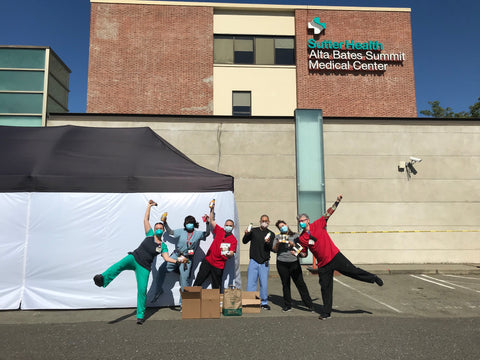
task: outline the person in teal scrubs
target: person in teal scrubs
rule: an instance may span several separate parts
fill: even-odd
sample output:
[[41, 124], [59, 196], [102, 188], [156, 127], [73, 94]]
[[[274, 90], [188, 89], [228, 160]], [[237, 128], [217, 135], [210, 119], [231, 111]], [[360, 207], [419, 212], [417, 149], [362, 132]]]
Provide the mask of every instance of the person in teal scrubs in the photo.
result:
[[168, 256], [168, 249], [166, 245], [162, 240], [162, 236], [164, 232], [164, 225], [161, 223], [157, 223], [151, 233], [146, 236], [146, 237], [137, 249], [128, 253], [128, 255], [118, 262], [114, 264], [101, 274], [95, 275], [93, 279], [95, 284], [100, 287], [106, 287], [122, 272], [126, 270], [131, 270], [135, 272], [137, 284], [137, 324], [144, 324], [144, 315], [146, 307], [146, 300], [148, 280], [152, 263], [155, 257], [160, 254], [166, 263], [171, 263], [176, 264], [183, 259], [174, 259]]

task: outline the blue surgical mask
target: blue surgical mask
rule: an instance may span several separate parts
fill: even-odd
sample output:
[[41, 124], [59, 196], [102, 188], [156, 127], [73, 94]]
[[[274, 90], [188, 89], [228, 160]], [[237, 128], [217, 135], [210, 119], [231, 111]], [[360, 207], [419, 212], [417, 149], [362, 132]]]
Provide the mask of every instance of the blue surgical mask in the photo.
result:
[[285, 225], [281, 227], [280, 230], [282, 234], [284, 234], [288, 232], [288, 227]]
[[190, 223], [189, 223], [185, 225], [186, 230], [189, 231], [193, 230], [194, 228], [194, 224]]
[[233, 228], [232, 226], [227, 226], [229, 225], [225, 226], [225, 232], [230, 233], [232, 232]]
[[304, 222], [300, 222], [299, 225], [302, 229], [305, 229], [307, 226], [308, 225]]
[[157, 229], [156, 231], [155, 229], [155, 234], [157, 237], [161, 237], [163, 233], [163, 230], [161, 229]]

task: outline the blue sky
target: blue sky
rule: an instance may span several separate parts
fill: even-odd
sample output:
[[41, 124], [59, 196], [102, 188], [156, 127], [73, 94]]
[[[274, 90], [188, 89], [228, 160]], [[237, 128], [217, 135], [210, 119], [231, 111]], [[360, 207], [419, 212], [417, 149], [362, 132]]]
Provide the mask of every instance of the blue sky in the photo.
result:
[[[322, 5], [352, 6], [407, 7], [412, 9], [411, 13], [417, 106], [417, 111], [429, 109], [428, 101], [439, 100], [442, 107], [451, 107], [455, 112], [468, 111], [468, 107], [476, 102], [480, 94], [480, 32], [478, 26], [478, 14], [480, 14], [480, 1], [470, 0], [458, 0], [454, 1], [440, 0], [344, 0], [335, 1], [329, 0], [272, 1], [264, 0], [255, 3]], [[70, 112], [82, 113], [86, 111], [90, 14], [90, 0], [1, 0], [0, 5], [0, 45], [30, 45], [51, 47], [71, 70], [69, 105]], [[241, 1], [210, 1], [214, 2], [228, 2], [251, 3], [256, 1]]]

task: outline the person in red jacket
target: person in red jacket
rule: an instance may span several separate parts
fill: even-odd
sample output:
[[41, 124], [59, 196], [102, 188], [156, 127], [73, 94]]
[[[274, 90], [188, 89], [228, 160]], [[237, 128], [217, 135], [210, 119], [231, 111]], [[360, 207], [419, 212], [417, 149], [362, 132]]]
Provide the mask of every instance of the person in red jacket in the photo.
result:
[[378, 276], [355, 266], [342, 254], [333, 242], [326, 230], [327, 221], [336, 209], [343, 197], [339, 195], [334, 203], [321, 218], [311, 223], [307, 214], [303, 213], [298, 216], [299, 228], [302, 231], [299, 237], [299, 241], [305, 250], [310, 249], [318, 264], [318, 269], [312, 269], [311, 272], [318, 272], [323, 302], [323, 310], [319, 317], [322, 320], [329, 318], [331, 314], [333, 298], [333, 276], [335, 269], [342, 274], [363, 282], [374, 283], [382, 287], [383, 281]]
[[212, 285], [212, 289], [219, 289], [220, 288], [226, 261], [234, 256], [237, 248], [237, 240], [233, 234], [234, 224], [233, 220], [227, 219], [223, 228], [216, 224], [215, 220], [214, 207], [214, 203], [210, 210], [210, 223], [213, 230], [214, 239], [208, 250], [204, 260], [203, 260], [194, 282], [193, 286], [202, 286], [209, 276], [211, 277]]

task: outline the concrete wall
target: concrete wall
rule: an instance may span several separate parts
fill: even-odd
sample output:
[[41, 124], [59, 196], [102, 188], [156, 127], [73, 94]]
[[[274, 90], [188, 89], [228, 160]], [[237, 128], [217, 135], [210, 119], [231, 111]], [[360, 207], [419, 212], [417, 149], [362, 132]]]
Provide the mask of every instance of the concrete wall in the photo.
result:
[[[341, 192], [345, 199], [329, 222], [329, 229], [336, 244], [355, 263], [446, 263], [465, 262], [480, 263], [480, 232], [459, 232], [451, 230], [480, 230], [480, 123], [475, 121], [412, 119], [344, 119], [326, 118], [324, 125], [326, 189], [327, 207]], [[112, 127], [131, 127], [148, 126], [200, 165], [235, 177], [235, 197], [237, 202], [241, 231], [251, 222], [256, 224], [263, 213], [269, 214], [272, 224], [280, 217], [296, 228], [296, 211], [295, 125], [293, 117], [283, 118], [179, 117], [70, 114], [56, 114], [48, 119], [47, 126], [70, 125]], [[398, 172], [397, 166], [400, 161], [408, 161], [410, 156], [422, 158], [422, 162], [415, 164], [418, 174], [408, 180], [405, 172]], [[248, 247], [241, 247], [241, 261], [244, 265], [248, 261]], [[389, 233], [364, 233], [367, 231], [396, 231]], [[418, 230], [429, 232], [396, 232]]]

